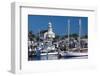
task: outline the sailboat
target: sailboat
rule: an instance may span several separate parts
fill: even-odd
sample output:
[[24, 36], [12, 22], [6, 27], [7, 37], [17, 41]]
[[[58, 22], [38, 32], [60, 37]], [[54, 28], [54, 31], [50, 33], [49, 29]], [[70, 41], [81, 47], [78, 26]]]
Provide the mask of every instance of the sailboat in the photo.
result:
[[[56, 52], [58, 51], [54, 52], [49, 52], [51, 49], [50, 50], [51, 46], [47, 46], [44, 48], [43, 48], [39, 46], [40, 50], [40, 51], [44, 51], [44, 53], [40, 53], [41, 56], [45, 56], [46, 54], [48, 60], [48, 55], [57, 55], [63, 57], [75, 57], [88, 56], [88, 53], [86, 52], [82, 52], [79, 50], [85, 50], [83, 49], [87, 50], [87, 48], [81, 48], [80, 44], [81, 40], [81, 27], [82, 23], [81, 25], [81, 19], [79, 19], [79, 34], [78, 45], [80, 45], [76, 48], [72, 48], [71, 50], [68, 46], [68, 49], [66, 51], [62, 51], [58, 52], [60, 51]], [[68, 19], [68, 28], [67, 26], [68, 34], [68, 45], [69, 47], [70, 39], [70, 19]], [[74, 50], [77, 50], [77, 52], [72, 51]], [[40, 37], [40, 36], [39, 35], [39, 37]], [[40, 44], [40, 41], [39, 42]], [[53, 46], [53, 45], [52, 44], [52, 46]]]
[[[60, 55], [63, 57], [77, 57], [84, 56], [88, 56], [88, 53], [86, 52], [80, 52], [80, 50], [85, 50], [83, 49], [88, 50], [85, 48], [81, 48], [80, 44], [81, 38], [81, 27], [82, 23], [81, 25], [81, 19], [79, 19], [79, 44], [78, 48], [74, 48], [70, 50], [72, 50], [76, 49], [77, 51], [78, 52], [69, 51], [69, 47], [68, 46], [68, 51], [64, 52], [60, 52]], [[70, 32], [70, 19], [68, 19], [68, 44], [70, 41], [69, 42], [70, 38], [70, 36], [69, 38]]]

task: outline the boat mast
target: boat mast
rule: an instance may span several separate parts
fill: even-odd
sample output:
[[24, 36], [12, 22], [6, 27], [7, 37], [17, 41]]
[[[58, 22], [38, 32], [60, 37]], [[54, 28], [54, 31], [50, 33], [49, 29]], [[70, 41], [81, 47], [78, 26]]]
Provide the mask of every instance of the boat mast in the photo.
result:
[[81, 35], [81, 19], [79, 19], [79, 51], [80, 53], [81, 45], [80, 47]]
[[70, 30], [70, 19], [68, 19], [68, 52], [69, 50], [69, 42], [70, 36], [69, 38]]
[[40, 42], [40, 29], [39, 31], [39, 44]]

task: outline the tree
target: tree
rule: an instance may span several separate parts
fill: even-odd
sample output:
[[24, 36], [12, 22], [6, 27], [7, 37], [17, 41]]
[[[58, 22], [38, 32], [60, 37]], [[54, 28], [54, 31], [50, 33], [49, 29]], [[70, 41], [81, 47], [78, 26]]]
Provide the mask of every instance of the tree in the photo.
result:
[[62, 39], [68, 38], [68, 35], [64, 35], [63, 37], [62, 35]]
[[54, 39], [54, 41], [58, 41], [60, 38], [59, 34], [58, 36], [57, 34]]
[[49, 30], [42, 30], [41, 29], [40, 34], [43, 34]]
[[75, 38], [79, 37], [78, 34], [74, 33], [69, 36]]
[[34, 41], [36, 38], [35, 34], [31, 33], [33, 32], [31, 31], [28, 32], [28, 39], [29, 37], [30, 41]]
[[81, 38], [88, 38], [88, 35], [85, 35]]

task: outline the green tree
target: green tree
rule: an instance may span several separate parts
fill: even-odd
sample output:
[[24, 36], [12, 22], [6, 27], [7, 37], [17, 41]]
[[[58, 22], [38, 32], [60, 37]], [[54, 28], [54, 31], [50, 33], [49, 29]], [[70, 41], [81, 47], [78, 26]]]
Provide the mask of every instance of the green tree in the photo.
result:
[[28, 34], [28, 38], [32, 41], [34, 41], [36, 38], [35, 34], [32, 33], [32, 31], [29, 31]]
[[54, 41], [58, 41], [60, 38], [59, 34], [58, 36], [57, 34], [54, 39]]
[[42, 30], [41, 29], [40, 34], [43, 34], [49, 30]]
[[78, 34], [74, 33], [69, 36], [72, 37], [77, 38], [78, 36]]
[[88, 38], [88, 35], [85, 35], [81, 38]]

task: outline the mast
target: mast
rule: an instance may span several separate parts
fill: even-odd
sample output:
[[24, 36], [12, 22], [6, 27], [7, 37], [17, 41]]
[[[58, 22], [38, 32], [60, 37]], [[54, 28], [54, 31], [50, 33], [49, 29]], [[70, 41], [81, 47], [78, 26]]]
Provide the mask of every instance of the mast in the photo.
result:
[[81, 45], [80, 47], [81, 35], [81, 27], [82, 23], [81, 25], [81, 19], [79, 19], [79, 51], [80, 53]]
[[68, 19], [68, 52], [69, 50], [69, 42], [70, 36], [69, 38], [70, 30], [70, 19]]
[[40, 30], [38, 30], [39, 34], [38, 33], [39, 39], [39, 44], [40, 42]]

